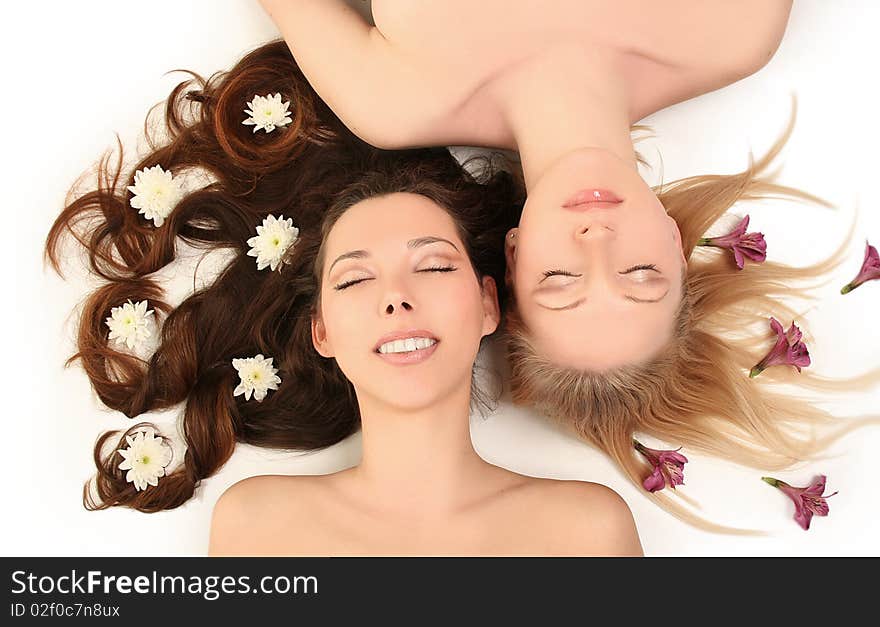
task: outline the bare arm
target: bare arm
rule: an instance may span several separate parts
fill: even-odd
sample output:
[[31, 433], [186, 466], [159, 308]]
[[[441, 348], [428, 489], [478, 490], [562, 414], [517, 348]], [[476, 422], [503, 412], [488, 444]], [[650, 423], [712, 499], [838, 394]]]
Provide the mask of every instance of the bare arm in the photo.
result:
[[349, 128], [362, 139], [380, 148], [405, 147], [407, 131], [415, 121], [405, 115], [401, 119], [401, 112], [417, 112], [425, 103], [422, 95], [428, 91], [420, 88], [424, 83], [418, 72], [397, 55], [381, 34], [343, 0], [259, 0], [279, 29], [299, 66], [317, 93]]

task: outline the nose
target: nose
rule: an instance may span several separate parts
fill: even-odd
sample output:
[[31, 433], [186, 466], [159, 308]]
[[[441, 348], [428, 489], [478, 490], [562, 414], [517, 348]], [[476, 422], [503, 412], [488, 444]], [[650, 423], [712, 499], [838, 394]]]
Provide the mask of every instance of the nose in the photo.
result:
[[385, 301], [384, 313], [387, 315], [393, 315], [397, 310], [398, 314], [402, 311], [412, 311], [413, 307], [408, 301], [401, 297], [394, 297]]
[[614, 238], [614, 228], [606, 224], [601, 224], [593, 223], [591, 224], [579, 224], [576, 228], [576, 235], [578, 239], [609, 238]]
[[574, 235], [574, 241], [579, 244], [580, 253], [583, 259], [583, 279], [591, 295], [598, 289], [600, 293], [608, 293], [613, 281], [613, 272], [609, 256], [612, 252], [611, 245], [616, 236], [613, 225], [593, 221], [589, 223], [581, 223], [577, 225]]

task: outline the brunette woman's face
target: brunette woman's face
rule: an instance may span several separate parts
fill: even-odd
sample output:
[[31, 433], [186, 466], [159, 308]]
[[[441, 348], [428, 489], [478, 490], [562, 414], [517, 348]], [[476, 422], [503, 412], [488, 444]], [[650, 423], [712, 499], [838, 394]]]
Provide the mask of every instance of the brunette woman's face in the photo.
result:
[[[678, 226], [637, 171], [606, 152], [587, 149], [573, 153], [550, 168], [530, 191], [518, 229], [509, 232], [506, 243], [508, 276], [513, 285], [518, 312], [537, 351], [559, 365], [595, 371], [643, 361], [654, 355], [671, 336], [676, 311], [682, 297], [682, 277], [686, 267]], [[608, 190], [621, 202], [584, 204], [563, 207], [580, 192], [589, 200], [597, 197], [593, 190]]]
[[381, 402], [403, 409], [417, 409], [431, 404], [470, 383], [481, 338], [495, 331], [499, 318], [496, 289], [491, 276], [478, 280], [451, 216], [442, 207], [423, 196], [410, 193], [395, 193], [358, 202], [347, 210], [333, 226], [325, 242], [319, 313], [312, 320], [313, 344], [321, 355], [335, 358], [341, 370], [352, 383], [360, 400], [366, 394]]

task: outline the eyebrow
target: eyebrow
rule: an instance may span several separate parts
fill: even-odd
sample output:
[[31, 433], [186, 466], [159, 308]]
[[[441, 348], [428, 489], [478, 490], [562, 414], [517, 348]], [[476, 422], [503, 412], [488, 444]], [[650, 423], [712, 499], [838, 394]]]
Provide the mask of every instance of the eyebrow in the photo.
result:
[[[585, 298], [581, 298], [567, 305], [560, 307], [550, 307], [537, 302], [539, 306], [549, 310], [557, 311], [574, 309], [584, 303], [586, 299]], [[661, 296], [655, 299], [641, 299], [628, 294], [623, 296], [627, 299], [639, 303], [655, 303], [661, 301], [668, 294], [669, 290], [669, 289]]]
[[[435, 243], [442, 242], [451, 245], [455, 250], [460, 252], [457, 246], [452, 242], [445, 238], [434, 236], [425, 236], [412, 239], [407, 242], [407, 247], [412, 249]], [[329, 275], [336, 263], [343, 260], [356, 258], [359, 259], [369, 257], [368, 251], [362, 250], [355, 250], [344, 253], [335, 259], [328, 270]]]

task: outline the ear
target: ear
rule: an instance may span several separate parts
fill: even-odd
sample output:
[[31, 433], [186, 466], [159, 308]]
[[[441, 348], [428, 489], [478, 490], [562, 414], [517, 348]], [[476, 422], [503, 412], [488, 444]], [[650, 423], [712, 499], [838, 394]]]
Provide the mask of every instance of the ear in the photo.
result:
[[490, 276], [484, 276], [482, 280], [482, 305], [484, 313], [482, 335], [484, 336], [489, 335], [497, 329], [500, 322], [500, 309], [497, 294], [497, 287], [494, 279]]
[[687, 261], [684, 254], [681, 237], [680, 230], [678, 224], [672, 216], [667, 216], [670, 223], [672, 231], [672, 235], [676, 245], [680, 251], [680, 255], [682, 260], [682, 263], [686, 265]]
[[326, 335], [326, 329], [320, 316], [316, 314], [311, 317], [311, 332], [313, 345], [318, 353], [324, 357], [329, 358], [334, 357], [334, 353]]
[[508, 287], [512, 286], [513, 278], [515, 275], [516, 251], [516, 239], [518, 236], [518, 227], [513, 227], [508, 232], [505, 237], [504, 245], [506, 265], [505, 276], [505, 283]]

